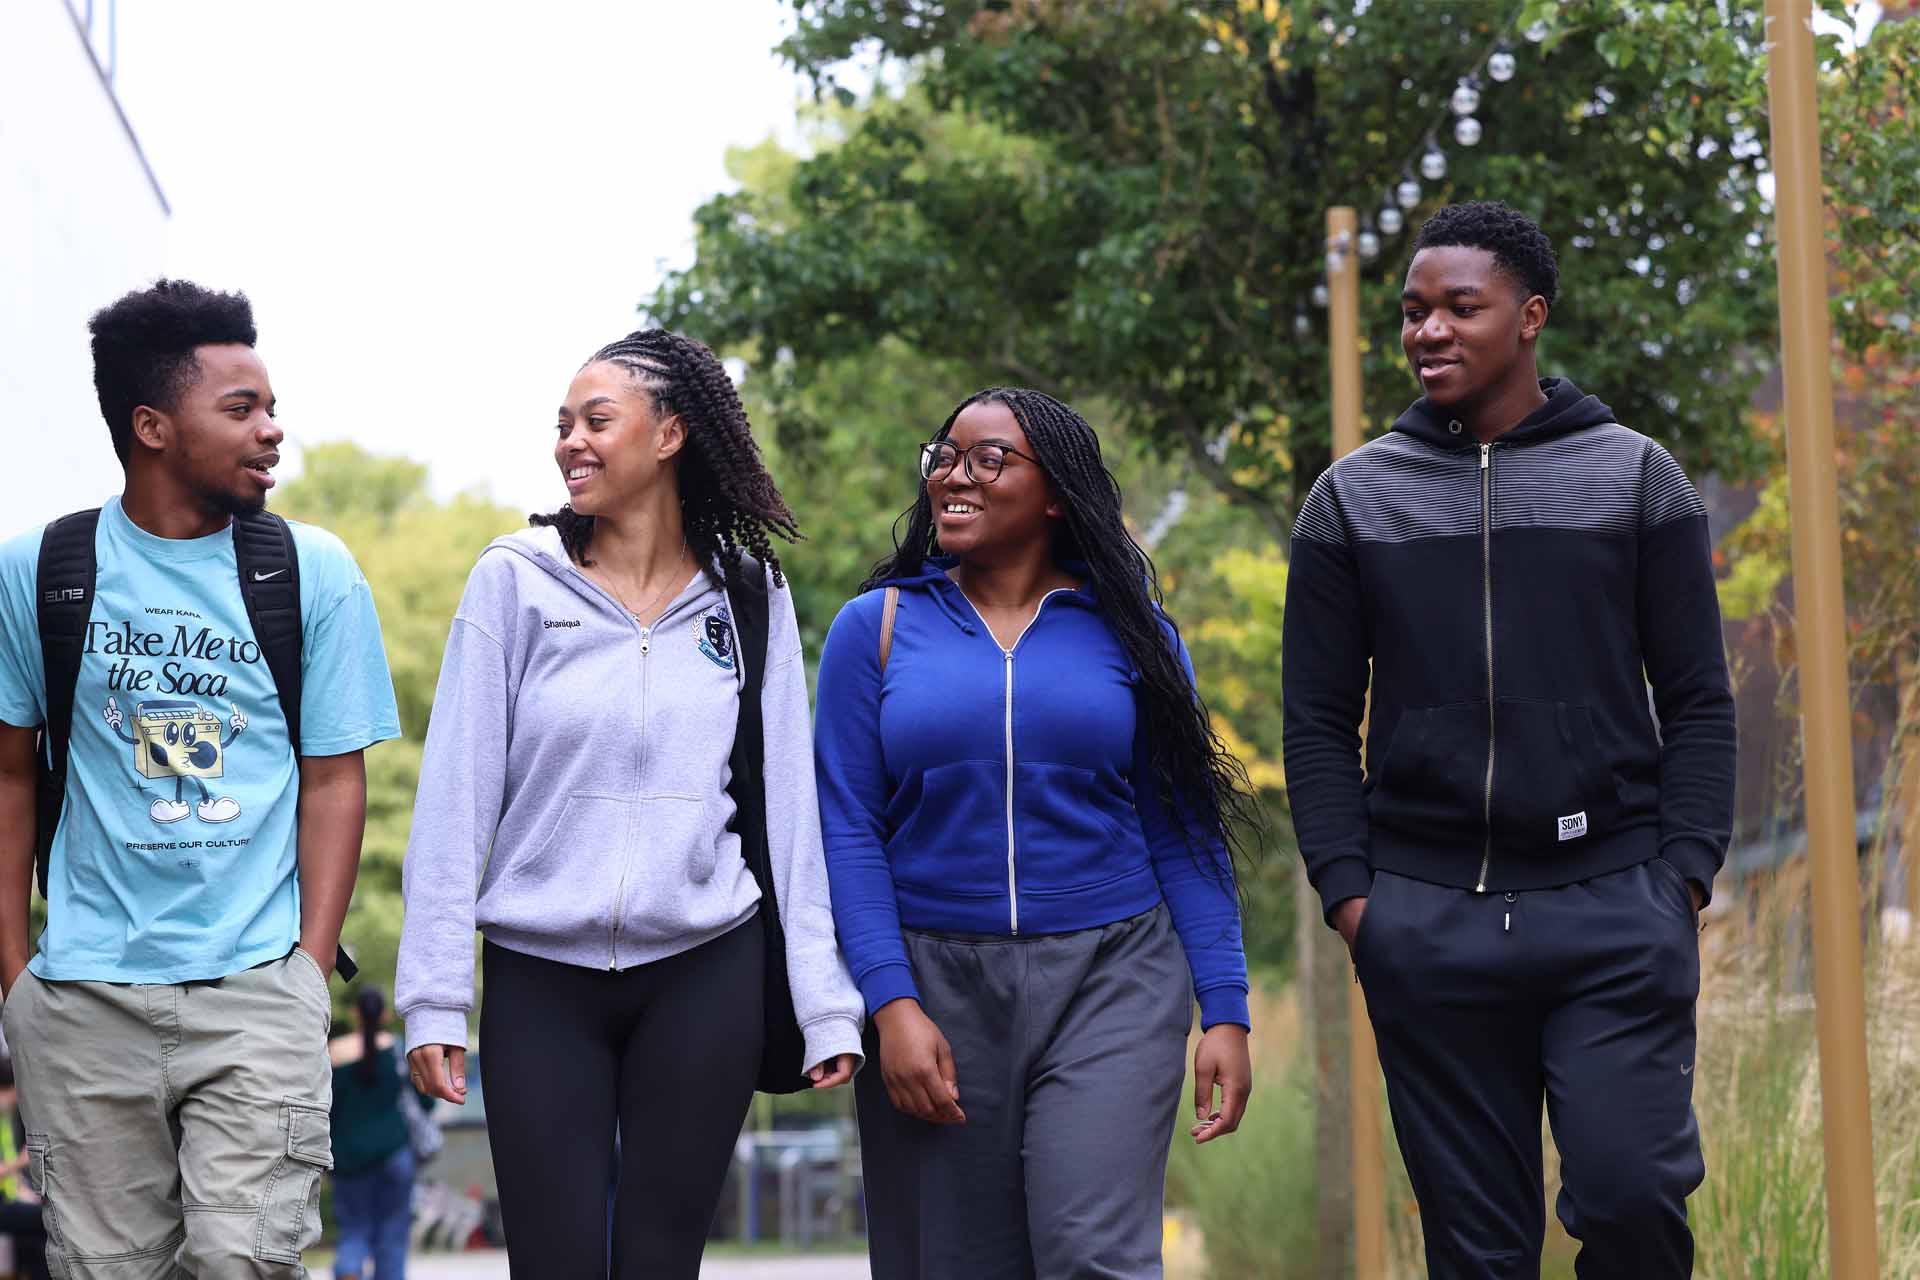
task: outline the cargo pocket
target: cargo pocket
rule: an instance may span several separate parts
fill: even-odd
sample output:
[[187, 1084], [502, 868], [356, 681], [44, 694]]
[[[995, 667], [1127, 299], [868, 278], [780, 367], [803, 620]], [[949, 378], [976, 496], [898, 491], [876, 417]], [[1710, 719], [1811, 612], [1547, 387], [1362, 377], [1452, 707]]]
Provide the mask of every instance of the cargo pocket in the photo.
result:
[[319, 1195], [321, 1173], [332, 1167], [328, 1109], [289, 1102], [280, 1103], [280, 1127], [285, 1136], [285, 1150], [275, 1164], [260, 1202], [253, 1253], [256, 1260], [298, 1264], [302, 1250], [315, 1244], [320, 1238]]
[[64, 1262], [55, 1265], [55, 1257], [64, 1259], [66, 1248], [59, 1220], [57, 1200], [52, 1181], [53, 1169], [48, 1134], [28, 1132], [25, 1137], [29, 1157], [28, 1172], [29, 1183], [42, 1199], [42, 1223], [47, 1239], [50, 1266], [64, 1266]]

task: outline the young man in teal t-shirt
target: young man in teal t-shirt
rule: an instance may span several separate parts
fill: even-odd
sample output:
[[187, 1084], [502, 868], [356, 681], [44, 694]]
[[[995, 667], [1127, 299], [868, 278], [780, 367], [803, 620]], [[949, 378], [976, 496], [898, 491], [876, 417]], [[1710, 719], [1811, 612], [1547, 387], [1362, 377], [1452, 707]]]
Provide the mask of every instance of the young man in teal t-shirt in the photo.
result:
[[125, 473], [124, 493], [103, 505], [93, 541], [97, 570], [73, 700], [65, 796], [47, 867], [48, 926], [33, 946], [28, 923], [35, 840], [36, 733], [50, 707], [35, 597], [43, 529], [0, 543], [0, 976], [5, 1034], [16, 1059], [32, 1176], [45, 1198], [50, 1251], [75, 1274], [303, 1275], [299, 1252], [317, 1240], [319, 1172], [329, 1165], [328, 979], [355, 877], [365, 818], [364, 748], [400, 732], [371, 593], [345, 545], [321, 529], [292, 524], [303, 635], [297, 745], [239, 583], [232, 520], [263, 508], [283, 435], [246, 297], [163, 280], [104, 309], [90, 322], [99, 402]]

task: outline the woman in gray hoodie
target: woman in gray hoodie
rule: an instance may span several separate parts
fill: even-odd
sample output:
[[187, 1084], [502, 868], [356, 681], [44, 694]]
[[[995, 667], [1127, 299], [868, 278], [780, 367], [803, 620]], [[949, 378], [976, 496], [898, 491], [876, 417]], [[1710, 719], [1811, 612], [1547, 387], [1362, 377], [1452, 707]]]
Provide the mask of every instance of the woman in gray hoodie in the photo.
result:
[[[428, 1094], [462, 1103], [476, 925], [484, 936], [481, 1033], [490, 1135], [512, 1270], [516, 1275], [696, 1277], [728, 1163], [761, 1067], [766, 989], [767, 922], [741, 831], [757, 842], [760, 804], [792, 1006], [805, 1049], [772, 1087], [843, 1085], [859, 1063], [861, 1002], [835, 941], [819, 827], [805, 677], [794, 610], [768, 535], [793, 536], [793, 519], [762, 464], [732, 382], [704, 344], [655, 329], [604, 347], [576, 375], [558, 415], [555, 453], [571, 502], [488, 547], [473, 570], [450, 633], [427, 739], [404, 878], [405, 910], [396, 994], [415, 1080]], [[740, 793], [735, 740], [752, 661], [739, 644], [734, 586], [765, 576], [767, 652], [758, 680], [764, 795]], [[623, 1137], [608, 1270], [605, 1189], [613, 1176], [615, 1126]]]

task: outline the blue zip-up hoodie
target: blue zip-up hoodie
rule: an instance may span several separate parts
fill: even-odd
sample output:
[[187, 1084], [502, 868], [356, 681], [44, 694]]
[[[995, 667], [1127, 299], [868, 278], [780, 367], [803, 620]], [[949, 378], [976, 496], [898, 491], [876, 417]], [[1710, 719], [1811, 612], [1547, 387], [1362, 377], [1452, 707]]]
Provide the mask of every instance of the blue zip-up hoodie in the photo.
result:
[[[1161, 801], [1136, 698], [1137, 675], [1089, 589], [1052, 591], [1010, 651], [1003, 651], [941, 561], [929, 560], [919, 574], [890, 582], [901, 589], [889, 660], [882, 672], [878, 652], [884, 590], [867, 591], [842, 608], [827, 637], [819, 670], [815, 744], [823, 832], [834, 913], [843, 953], [871, 1012], [896, 998], [917, 997], [902, 928], [996, 935], [1050, 934], [1106, 926], [1166, 903], [1187, 955], [1205, 1028], [1223, 1022], [1248, 1025], [1246, 969], [1231, 865], [1223, 847], [1209, 839], [1197, 854]], [[1170, 623], [1168, 632], [1191, 680], [1191, 662]]]

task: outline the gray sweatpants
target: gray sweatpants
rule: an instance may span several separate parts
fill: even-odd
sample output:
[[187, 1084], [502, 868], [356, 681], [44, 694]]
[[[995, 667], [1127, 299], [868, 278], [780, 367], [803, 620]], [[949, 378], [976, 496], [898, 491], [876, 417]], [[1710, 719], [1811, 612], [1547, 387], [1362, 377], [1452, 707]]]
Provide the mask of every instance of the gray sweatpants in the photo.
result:
[[43, 1195], [49, 1269], [56, 1280], [285, 1280], [306, 1275], [300, 1253], [319, 1238], [318, 1192], [322, 1170], [330, 1167], [331, 1068], [326, 1048], [330, 999], [318, 964], [298, 949], [282, 959], [214, 981], [154, 985], [48, 980], [23, 972], [4, 1006], [4, 1030], [15, 1057], [32, 1180]]
[[896, 1112], [887, 1096], [871, 1027], [867, 1049], [870, 1066], [855, 1077], [873, 1280], [1154, 1280], [1162, 1275], [1161, 1246], [1165, 1172], [1183, 1078], [1193, 999], [1189, 968], [1164, 906], [1128, 920], [1076, 933], [1015, 938], [968, 939], [906, 931], [907, 948], [923, 1007], [952, 1045], [965, 1126], [934, 1126]]

